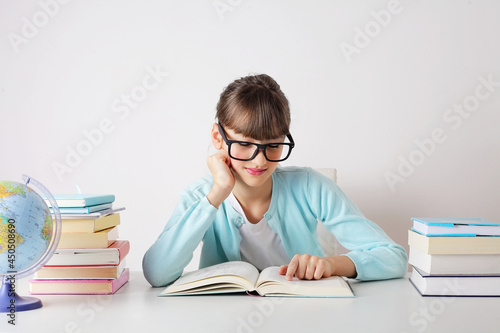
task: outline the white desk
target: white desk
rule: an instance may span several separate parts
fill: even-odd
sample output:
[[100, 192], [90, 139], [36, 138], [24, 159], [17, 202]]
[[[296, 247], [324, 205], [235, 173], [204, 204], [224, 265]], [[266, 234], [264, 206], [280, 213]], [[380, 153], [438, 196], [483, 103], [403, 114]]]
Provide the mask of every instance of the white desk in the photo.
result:
[[[140, 272], [132, 272], [130, 281], [113, 296], [38, 296], [45, 305], [40, 309], [16, 313], [16, 326], [8, 325], [6, 314], [0, 314], [0, 332], [145, 332], [286, 332], [404, 332], [408, 333], [419, 332], [474, 332], [500, 332], [500, 298], [447, 298], [421, 297], [407, 279], [367, 282], [350, 281], [357, 298], [348, 299], [334, 298], [289, 298], [253, 297], [245, 295], [171, 297], [155, 297], [161, 289], [150, 287]], [[27, 279], [22, 279], [17, 288], [22, 296], [27, 296]]]

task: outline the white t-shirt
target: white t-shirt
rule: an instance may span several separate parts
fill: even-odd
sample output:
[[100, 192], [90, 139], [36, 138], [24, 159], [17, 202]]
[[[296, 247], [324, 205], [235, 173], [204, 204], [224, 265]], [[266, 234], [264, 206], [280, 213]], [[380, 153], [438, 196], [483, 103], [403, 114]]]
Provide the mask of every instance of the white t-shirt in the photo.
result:
[[242, 239], [240, 245], [240, 251], [242, 260], [250, 263], [260, 270], [270, 266], [275, 266], [286, 265], [291, 261], [286, 253], [280, 238], [270, 227], [267, 220], [263, 217], [262, 220], [255, 224], [249, 222], [241, 206], [235, 197], [232, 192], [228, 198], [232, 206], [244, 219], [243, 223], [239, 228]]

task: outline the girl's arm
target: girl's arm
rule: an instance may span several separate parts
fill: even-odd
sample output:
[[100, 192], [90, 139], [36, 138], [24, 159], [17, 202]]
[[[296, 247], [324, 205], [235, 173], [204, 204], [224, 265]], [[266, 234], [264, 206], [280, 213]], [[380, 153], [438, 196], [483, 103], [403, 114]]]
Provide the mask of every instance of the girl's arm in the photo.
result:
[[142, 264], [144, 275], [148, 282], [154, 287], [165, 286], [175, 281], [182, 274], [183, 270], [192, 259], [194, 251], [203, 239], [205, 233], [212, 224], [216, 214], [217, 209], [211, 205], [205, 196], [196, 195], [192, 192], [185, 191], [181, 195], [181, 200], [168, 222], [163, 231], [155, 242], [149, 249], [144, 256]]
[[356, 278], [362, 280], [374, 280], [396, 278], [403, 277], [407, 271], [408, 258], [403, 247], [397, 244], [376, 224], [365, 217], [358, 208], [343, 192], [336, 184], [329, 184], [330, 189], [322, 189], [323, 197], [321, 218], [326, 228], [335, 235], [340, 244], [350, 251], [345, 255], [354, 263], [356, 270]]
[[[230, 168], [230, 159], [225, 150], [221, 150], [207, 159], [207, 164], [212, 174], [212, 184], [205, 183], [191, 191], [185, 191], [181, 194], [182, 198], [165, 228], [157, 240], [146, 253], [143, 259], [143, 269], [146, 279], [154, 286], [165, 286], [175, 281], [182, 273], [187, 264], [191, 261], [194, 251], [202, 240], [206, 232], [214, 220], [218, 208], [231, 192], [235, 184], [235, 180]], [[205, 196], [206, 190], [211, 186], [210, 192]]]
[[[407, 271], [408, 260], [405, 249], [391, 240], [383, 230], [373, 222], [367, 219], [357, 207], [333, 181], [311, 170], [309, 178], [309, 198], [311, 206], [315, 208], [318, 219], [322, 221], [324, 225], [337, 239], [342, 246], [349, 250], [339, 267], [343, 270], [349, 266], [348, 258], [353, 263], [357, 279], [364, 280], [376, 280], [403, 277]], [[330, 256], [328, 262], [332, 264], [335, 275], [353, 276], [350, 274], [336, 274], [337, 266]]]

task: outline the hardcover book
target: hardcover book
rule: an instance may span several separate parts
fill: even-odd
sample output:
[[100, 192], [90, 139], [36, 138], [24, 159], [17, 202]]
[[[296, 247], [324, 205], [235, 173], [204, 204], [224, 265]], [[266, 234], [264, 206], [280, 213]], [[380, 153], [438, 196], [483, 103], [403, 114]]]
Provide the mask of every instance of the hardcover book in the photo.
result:
[[[111, 203], [115, 201], [115, 196], [110, 194], [103, 195], [101, 194], [54, 194], [54, 197], [59, 208], [76, 207], [85, 207]], [[50, 208], [51, 206], [50, 202], [46, 198], [45, 201]]]
[[45, 266], [74, 266], [97, 265], [119, 265], [129, 252], [130, 248], [130, 244], [128, 240], [117, 240], [106, 248], [79, 248], [57, 249]]
[[418, 268], [414, 268], [410, 277], [410, 281], [422, 296], [500, 296], [500, 275], [487, 275], [455, 276], [451, 275], [445, 276], [433, 276], [420, 271]]
[[500, 254], [428, 254], [410, 246], [409, 257], [409, 264], [413, 265], [423, 272], [434, 275], [448, 275], [452, 274], [457, 275], [473, 275], [477, 273], [486, 274], [500, 274]]
[[468, 237], [470, 236], [450, 237], [446, 236], [430, 237], [423, 235], [409, 229], [409, 234], [408, 243], [410, 246], [428, 254], [500, 254], [500, 237], [490, 236], [480, 236]]
[[118, 231], [118, 227], [114, 227], [93, 233], [63, 233], [62, 232], [57, 249], [85, 248], [107, 248], [119, 238]]
[[113, 294], [125, 284], [129, 278], [129, 269], [126, 267], [121, 275], [118, 279], [63, 279], [51, 280], [35, 279], [29, 281], [30, 287], [30, 294], [36, 295], [51, 294], [55, 295], [70, 294], [76, 295], [79, 294], [103, 294], [101, 295]]
[[95, 266], [59, 266], [55, 267], [45, 266], [38, 270], [34, 275], [34, 279], [116, 279], [121, 275], [125, 267], [125, 260], [119, 265], [111, 265], [107, 266], [103, 265]]
[[413, 230], [421, 234], [428, 236], [500, 236], [500, 223], [493, 222], [477, 218], [412, 218], [413, 224]]
[[91, 213], [69, 214], [61, 214], [61, 218], [64, 220], [73, 219], [96, 219], [102, 217], [119, 212], [125, 210], [124, 206], [119, 208], [113, 208], [102, 210], [95, 212]]
[[318, 280], [300, 280], [295, 278], [291, 281], [286, 280], [284, 276], [278, 274], [279, 267], [269, 267], [265, 269], [260, 273], [254, 266], [246, 262], [236, 261], [219, 264], [188, 273], [182, 276], [175, 282], [163, 290], [158, 296], [191, 295], [245, 292], [255, 292], [262, 296], [284, 296], [307, 297], [354, 297], [354, 294], [348, 282], [343, 277], [335, 276]]
[[60, 214], [87, 214], [105, 210], [113, 208], [111, 203], [105, 203], [107, 204], [102, 204], [93, 206], [81, 207], [65, 207], [58, 209], [60, 210]]
[[120, 223], [120, 217], [119, 213], [116, 213], [97, 218], [91, 219], [62, 219], [62, 232], [64, 233], [77, 232], [92, 233], [119, 225]]

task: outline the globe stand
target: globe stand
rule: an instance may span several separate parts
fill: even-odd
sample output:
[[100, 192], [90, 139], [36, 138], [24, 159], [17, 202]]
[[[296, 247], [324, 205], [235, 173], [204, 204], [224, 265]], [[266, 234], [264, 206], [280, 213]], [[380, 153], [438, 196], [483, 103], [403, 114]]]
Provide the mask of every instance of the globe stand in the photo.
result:
[[25, 311], [35, 309], [42, 307], [42, 303], [40, 299], [33, 297], [25, 297], [19, 296], [15, 290], [15, 286], [12, 282], [13, 277], [4, 276], [0, 290], [0, 313], [4, 313], [8, 312], [13, 313], [20, 311]]

